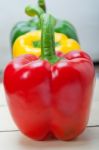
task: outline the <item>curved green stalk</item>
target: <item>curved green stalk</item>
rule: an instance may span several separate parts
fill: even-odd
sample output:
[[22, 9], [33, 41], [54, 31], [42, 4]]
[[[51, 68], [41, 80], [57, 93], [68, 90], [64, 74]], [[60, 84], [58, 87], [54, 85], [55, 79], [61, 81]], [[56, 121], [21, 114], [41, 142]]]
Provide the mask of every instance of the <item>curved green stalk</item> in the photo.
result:
[[61, 59], [55, 55], [55, 44], [54, 29], [55, 21], [56, 21], [51, 15], [47, 14], [43, 14], [42, 16], [41, 14], [41, 28], [42, 32], [41, 35], [41, 55], [42, 59], [48, 60], [51, 64], [53, 64], [57, 62], [57, 61]]
[[45, 0], [38, 0], [38, 3], [39, 7], [43, 9], [45, 13], [46, 11], [46, 7]]
[[39, 7], [34, 7], [30, 5], [25, 8], [25, 13], [29, 16], [36, 16], [36, 14], [39, 18], [44, 12], [43, 9]]

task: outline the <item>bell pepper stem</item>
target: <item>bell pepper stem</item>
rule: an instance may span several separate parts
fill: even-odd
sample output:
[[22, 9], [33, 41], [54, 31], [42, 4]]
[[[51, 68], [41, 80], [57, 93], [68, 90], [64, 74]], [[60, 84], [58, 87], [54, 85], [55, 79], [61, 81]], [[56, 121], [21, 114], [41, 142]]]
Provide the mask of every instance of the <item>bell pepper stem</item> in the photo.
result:
[[55, 22], [56, 20], [51, 15], [47, 14], [42, 14], [40, 18], [41, 18], [41, 31], [42, 29], [41, 34], [41, 58], [47, 60], [52, 64], [56, 63], [59, 59], [60, 61], [60, 58], [56, 56], [55, 51], [55, 44], [54, 29]]
[[38, 3], [39, 7], [43, 9], [45, 13], [46, 11], [46, 7], [45, 0], [38, 0]]
[[25, 12], [27, 15], [33, 17], [31, 16], [36, 16], [37, 15], [40, 19], [40, 17], [44, 12], [42, 8], [38, 7], [34, 7], [30, 5], [29, 5], [25, 8]]

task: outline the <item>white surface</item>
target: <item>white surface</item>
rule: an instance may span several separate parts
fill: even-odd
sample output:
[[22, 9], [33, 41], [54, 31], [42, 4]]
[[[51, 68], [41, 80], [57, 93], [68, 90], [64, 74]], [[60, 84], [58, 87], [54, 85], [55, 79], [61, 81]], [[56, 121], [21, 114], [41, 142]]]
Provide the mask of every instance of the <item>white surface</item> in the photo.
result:
[[6, 104], [6, 100], [4, 90], [3, 84], [0, 84], [0, 106], [5, 106]]
[[[78, 32], [79, 38], [80, 36], [80, 41], [83, 49], [87, 51], [95, 60], [99, 59], [99, 46], [98, 42], [99, 38], [99, 0], [54, 0], [46, 0], [49, 12], [53, 13], [56, 17], [63, 19], [67, 19], [68, 20], [74, 24]], [[10, 40], [9, 35], [13, 25], [17, 22], [21, 21], [22, 20], [26, 20], [28, 17], [25, 15], [24, 10], [25, 6], [32, 3], [34, 6], [37, 1], [38, 0], [9, 0], [11, 1], [4, 0], [0, 0], [0, 19], [2, 23], [0, 25], [0, 36], [3, 38], [0, 38], [0, 69], [3, 68], [10, 58], [11, 56], [10, 51], [11, 51], [9, 46]]]
[[99, 116], [98, 118], [99, 110], [99, 99], [98, 97], [99, 81], [97, 78], [96, 85], [91, 109], [91, 113], [89, 123], [88, 125], [91, 126], [86, 128], [85, 132], [75, 140], [70, 142], [65, 142], [53, 140], [54, 141], [49, 141], [39, 142], [31, 140], [26, 137], [19, 132], [17, 128], [12, 119], [8, 109], [7, 106], [5, 99], [4, 90], [2, 84], [0, 86], [0, 150], [89, 150], [87, 149], [94, 150], [98, 150], [99, 148]]
[[99, 128], [87, 128], [85, 132], [74, 141], [69, 142], [55, 141], [57, 140], [51, 141], [46, 141], [40, 142], [31, 140], [24, 136], [19, 132], [8, 132], [0, 133], [0, 150], [98, 150], [99, 148]]
[[8, 109], [6, 105], [5, 107], [0, 107], [0, 131], [4, 131], [17, 130], [17, 128], [15, 124], [12, 119]]

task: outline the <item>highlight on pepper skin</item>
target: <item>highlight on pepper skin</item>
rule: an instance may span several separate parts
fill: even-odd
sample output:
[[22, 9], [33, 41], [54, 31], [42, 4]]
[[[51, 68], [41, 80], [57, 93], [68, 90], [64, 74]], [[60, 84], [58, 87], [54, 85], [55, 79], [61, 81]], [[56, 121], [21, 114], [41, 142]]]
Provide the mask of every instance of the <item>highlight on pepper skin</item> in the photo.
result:
[[[36, 56], [40, 56], [41, 54], [41, 31], [39, 30], [37, 31], [33, 31], [28, 33], [24, 35], [19, 37], [15, 42], [13, 46], [13, 57], [15, 57], [19, 56], [23, 54], [32, 54]], [[81, 49], [79, 43], [73, 39], [68, 38], [67, 36], [61, 33], [55, 33], [55, 41], [56, 45], [55, 43], [56, 48], [55, 46], [56, 51], [63, 52], [61, 53], [65, 54], [73, 50], [79, 50]]]

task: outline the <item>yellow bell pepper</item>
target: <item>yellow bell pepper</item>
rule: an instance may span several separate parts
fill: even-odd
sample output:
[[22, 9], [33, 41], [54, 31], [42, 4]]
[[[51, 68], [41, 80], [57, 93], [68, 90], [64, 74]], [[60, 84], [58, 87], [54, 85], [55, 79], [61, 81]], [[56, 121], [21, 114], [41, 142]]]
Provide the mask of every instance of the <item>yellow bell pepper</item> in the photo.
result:
[[[19, 56], [23, 54], [32, 54], [36, 56], [40, 56], [41, 54], [41, 50], [40, 46], [41, 47], [40, 43], [41, 39], [41, 32], [39, 29], [38, 31], [34, 31], [27, 33], [23, 35], [18, 38], [17, 39], [14, 44], [13, 46], [12, 53], [13, 57], [15, 57]], [[73, 39], [68, 38], [66, 35], [59, 33], [55, 33], [55, 44], [56, 42], [55, 50], [63, 53], [64, 54], [65, 54], [71, 51], [76, 50], [80, 50], [80, 46], [77, 41], [76, 41]]]

